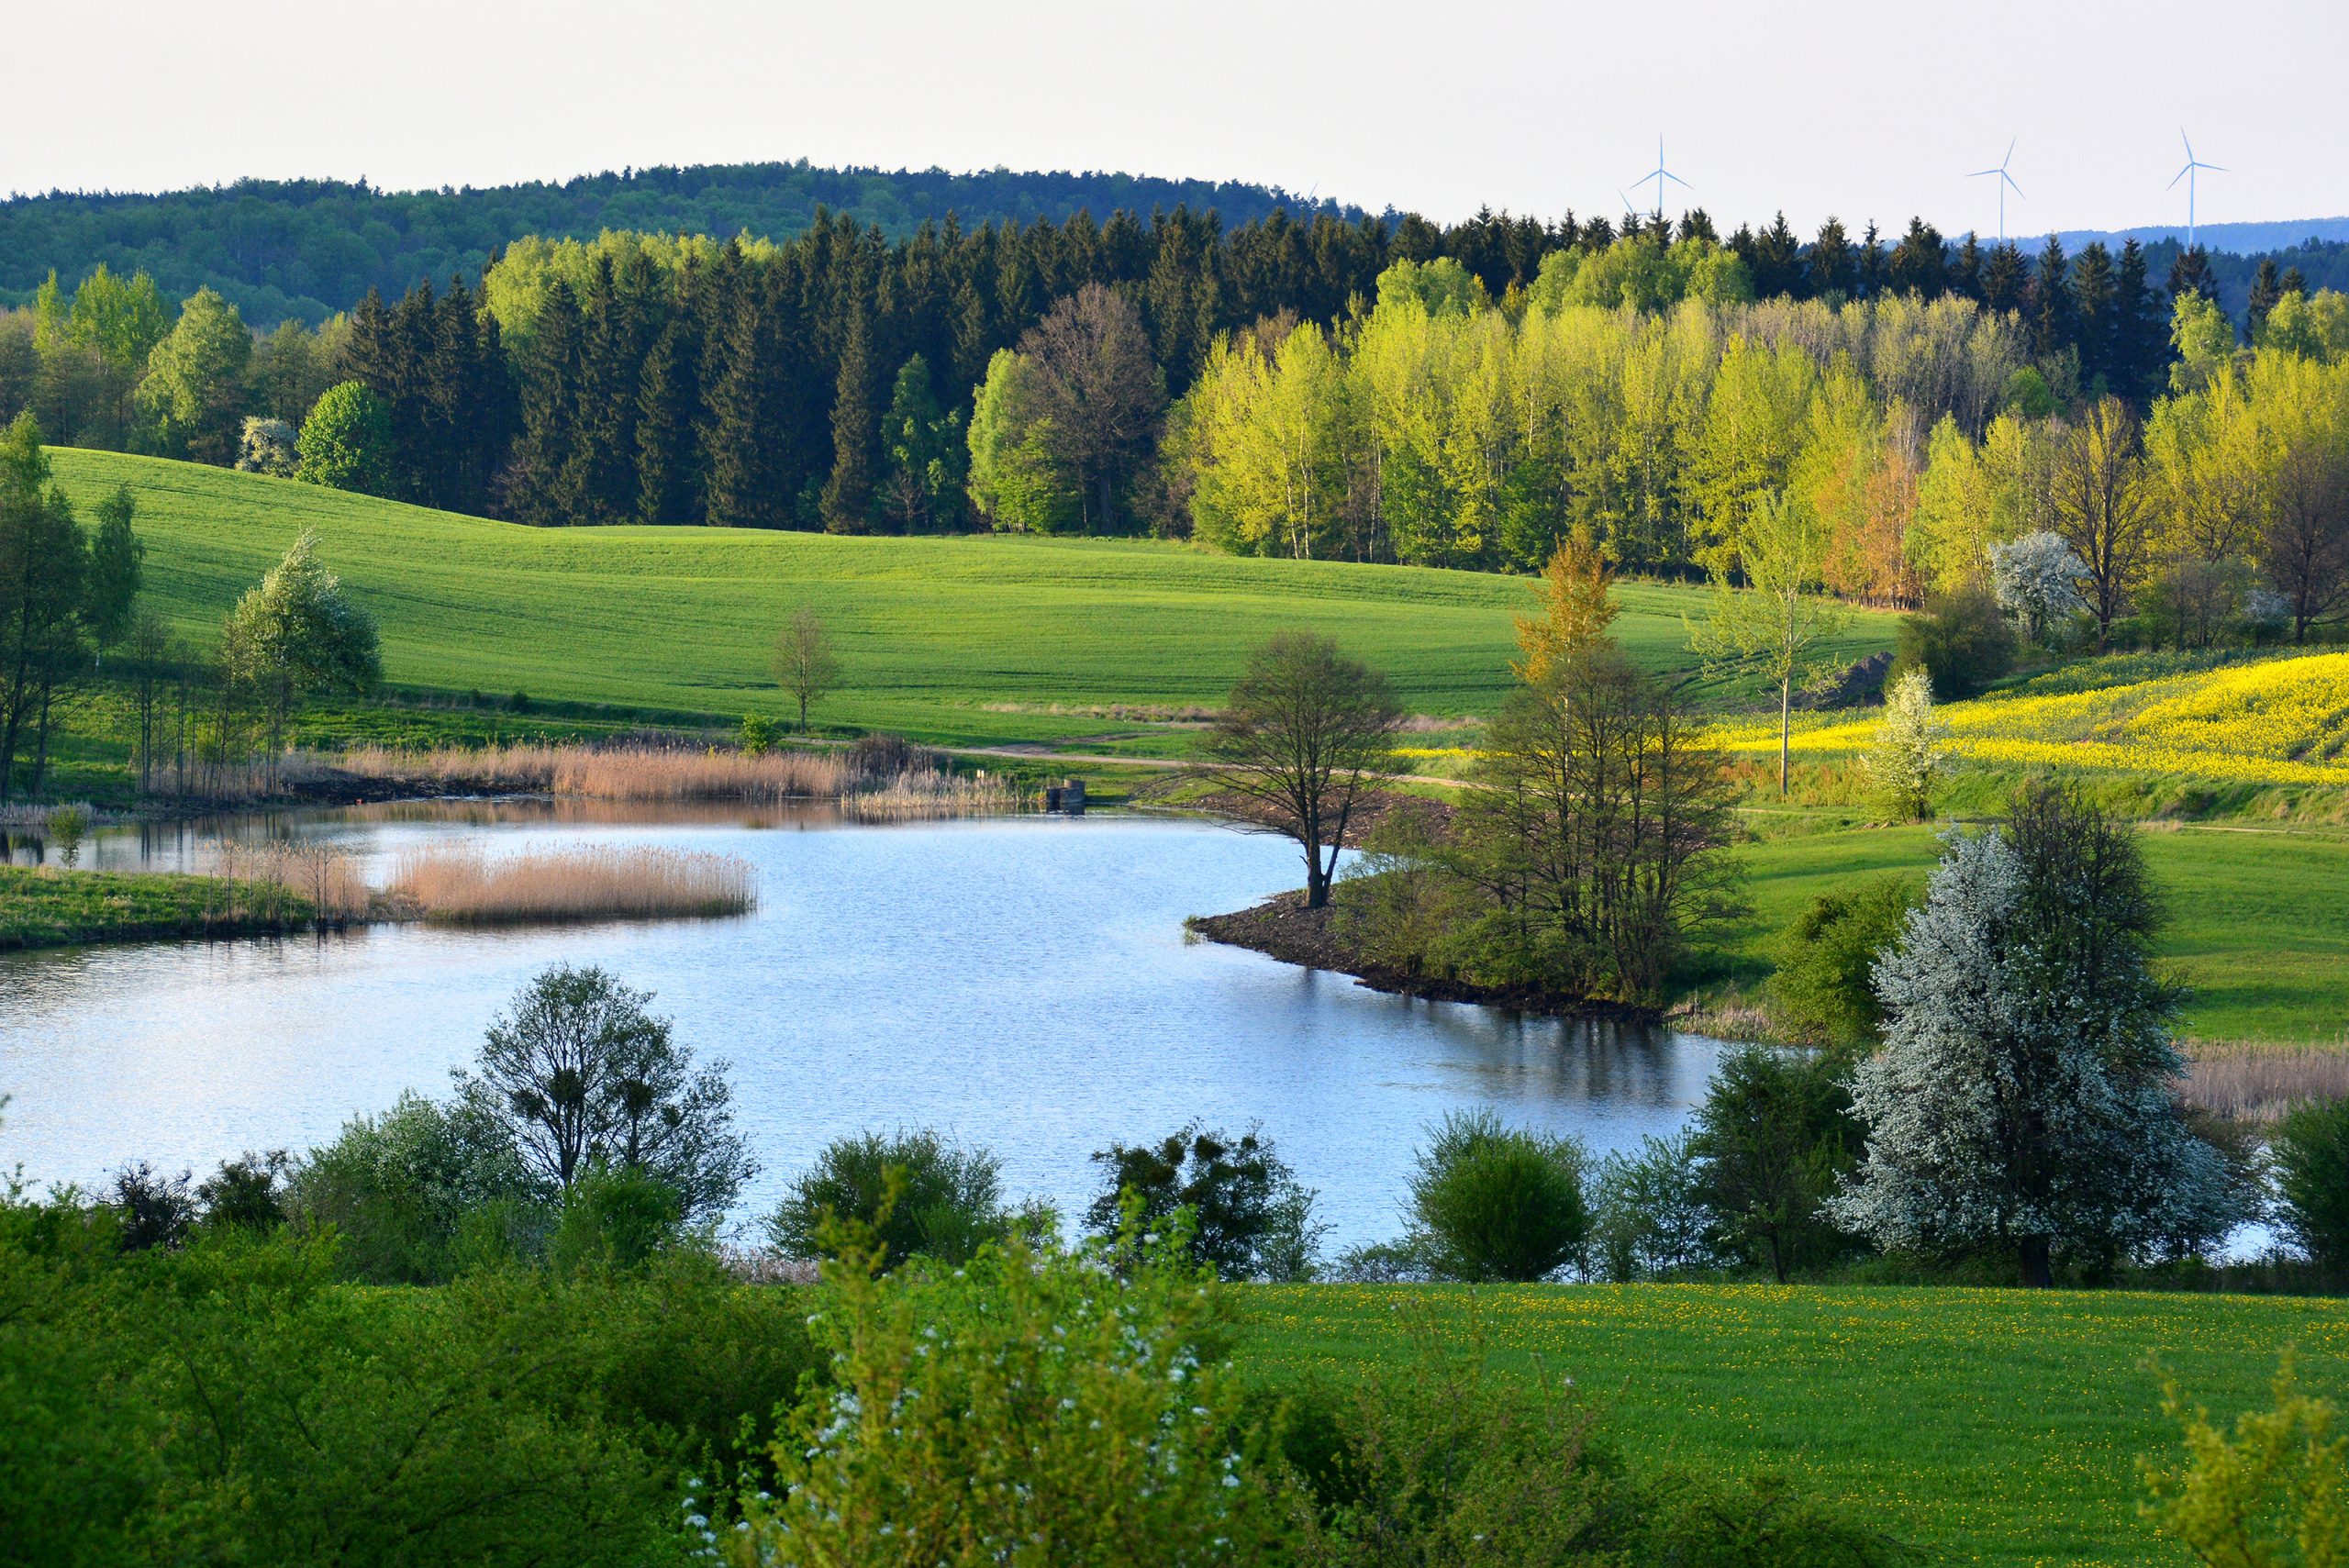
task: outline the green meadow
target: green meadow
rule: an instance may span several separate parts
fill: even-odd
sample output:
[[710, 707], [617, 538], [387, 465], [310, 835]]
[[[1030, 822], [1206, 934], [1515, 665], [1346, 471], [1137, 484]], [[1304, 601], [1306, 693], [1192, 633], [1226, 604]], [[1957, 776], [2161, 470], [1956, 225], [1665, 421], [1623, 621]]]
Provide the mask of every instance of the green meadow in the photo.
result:
[[1615, 1286], [1421, 1287], [1345, 1285], [1265, 1287], [1243, 1293], [1252, 1329], [1240, 1349], [1243, 1367], [1269, 1385], [1312, 1383], [1334, 1391], [1363, 1379], [1410, 1375], [1430, 1344], [1486, 1356], [1498, 1374], [1573, 1389], [1601, 1410], [1604, 1439], [1631, 1459], [1732, 1473], [1776, 1471], [1840, 1499], [1940, 1562], [2018, 1567], [2190, 1562], [2138, 1517], [2141, 1459], [2170, 1460], [2178, 1443], [2160, 1407], [2164, 1377], [2232, 1424], [2232, 1413], [2262, 1404], [2288, 1347], [2306, 1385], [2338, 1396], [2349, 1384], [2349, 1314], [2336, 1299], [1893, 1287], [1643, 1284]]
[[[57, 450], [57, 478], [85, 510], [119, 484], [136, 495], [151, 602], [191, 640], [209, 640], [226, 612], [306, 525], [317, 528], [324, 559], [381, 622], [387, 679], [396, 687], [594, 703], [730, 720], [751, 709], [782, 710], [767, 668], [774, 634], [796, 606], [822, 615], [842, 659], [842, 689], [819, 710], [823, 722], [965, 745], [1125, 736], [1144, 750], [1180, 749], [1188, 738], [1164, 728], [1138, 735], [1119, 708], [1178, 709], [1220, 702], [1251, 647], [1283, 627], [1325, 631], [1390, 674], [1411, 710], [1439, 717], [1489, 713], [1507, 689], [1516, 617], [1533, 604], [1526, 581], [1478, 572], [1230, 558], [1172, 543], [986, 536], [877, 538], [711, 528], [540, 528], [455, 516], [287, 481], [107, 452]], [[1693, 588], [1627, 584], [1616, 633], [1635, 659], [1657, 670], [1687, 670], [1686, 617], [1702, 608]], [[1850, 658], [1891, 643], [1892, 616], [1862, 615], [1845, 640]], [[1726, 701], [1735, 689], [1714, 682], [1707, 695]]]

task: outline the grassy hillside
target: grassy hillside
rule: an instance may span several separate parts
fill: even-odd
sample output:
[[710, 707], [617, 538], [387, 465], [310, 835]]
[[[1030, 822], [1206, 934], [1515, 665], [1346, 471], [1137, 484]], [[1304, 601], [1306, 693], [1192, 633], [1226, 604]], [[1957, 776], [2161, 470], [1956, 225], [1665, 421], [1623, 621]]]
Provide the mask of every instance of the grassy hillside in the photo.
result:
[[2136, 1514], [2139, 1457], [2172, 1458], [2176, 1437], [2159, 1411], [2163, 1371], [2231, 1425], [2232, 1413], [2264, 1402], [2281, 1351], [2293, 1346], [2305, 1385], [2338, 1396], [2349, 1386], [2349, 1317], [2333, 1299], [1943, 1289], [1666, 1285], [1431, 1288], [1325, 1285], [1263, 1288], [1246, 1298], [1256, 1330], [1241, 1346], [1242, 1363], [1269, 1383], [1309, 1378], [1332, 1386], [1408, 1371], [1430, 1334], [1458, 1351], [1481, 1343], [1506, 1373], [1567, 1379], [1608, 1413], [1603, 1430], [1631, 1456], [1736, 1473], [1776, 1468], [1850, 1503], [1945, 1562], [2004, 1565], [2187, 1563], [2187, 1554], [2159, 1542]]
[[[1220, 701], [1249, 647], [1282, 626], [1321, 629], [1391, 673], [1409, 707], [1434, 716], [1487, 712], [1506, 689], [1515, 617], [1532, 602], [1525, 582], [1476, 573], [1224, 558], [1170, 544], [985, 537], [879, 539], [695, 528], [540, 529], [475, 519], [206, 467], [95, 451], [58, 450], [58, 478], [85, 508], [118, 484], [135, 492], [152, 601], [190, 638], [210, 640], [223, 614], [306, 524], [318, 527], [325, 558], [382, 623], [387, 678], [401, 685], [608, 703], [729, 717], [782, 705], [765, 671], [772, 635], [795, 605], [814, 606], [834, 633], [845, 670], [843, 690], [819, 715], [828, 721], [967, 743], [1124, 734], [1142, 749], [1179, 747], [1187, 738], [1087, 711], [1131, 705], [1178, 708]], [[1653, 668], [1687, 668], [1684, 616], [1699, 606], [1692, 588], [1629, 585], [1616, 631], [1634, 658]], [[1847, 641], [1852, 658], [1890, 643], [1891, 616], [1861, 616]]]

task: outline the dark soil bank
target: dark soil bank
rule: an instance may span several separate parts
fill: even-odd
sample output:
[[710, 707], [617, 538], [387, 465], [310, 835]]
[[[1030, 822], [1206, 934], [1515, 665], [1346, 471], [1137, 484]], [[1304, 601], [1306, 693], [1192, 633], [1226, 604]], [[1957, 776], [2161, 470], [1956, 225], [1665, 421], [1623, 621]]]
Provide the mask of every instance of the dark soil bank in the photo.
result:
[[1653, 1011], [1558, 994], [1538, 986], [1491, 987], [1444, 976], [1405, 973], [1370, 964], [1347, 943], [1332, 924], [1333, 909], [1307, 909], [1303, 891], [1280, 894], [1251, 908], [1230, 914], [1191, 917], [1186, 928], [1205, 940], [1242, 948], [1304, 967], [1347, 974], [1371, 989], [1427, 999], [1473, 1003], [1543, 1015], [1653, 1019]]

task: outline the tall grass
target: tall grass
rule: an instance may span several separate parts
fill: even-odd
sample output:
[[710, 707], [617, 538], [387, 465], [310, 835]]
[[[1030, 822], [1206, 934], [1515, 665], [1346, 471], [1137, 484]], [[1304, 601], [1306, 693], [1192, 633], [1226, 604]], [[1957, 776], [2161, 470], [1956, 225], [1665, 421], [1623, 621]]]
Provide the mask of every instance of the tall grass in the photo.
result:
[[480, 846], [458, 843], [426, 846], [396, 856], [384, 892], [391, 904], [431, 920], [467, 923], [629, 917], [715, 917], [744, 913], [755, 905], [755, 873], [750, 863], [737, 857], [640, 845], [600, 846], [581, 850], [531, 851], [492, 858]]

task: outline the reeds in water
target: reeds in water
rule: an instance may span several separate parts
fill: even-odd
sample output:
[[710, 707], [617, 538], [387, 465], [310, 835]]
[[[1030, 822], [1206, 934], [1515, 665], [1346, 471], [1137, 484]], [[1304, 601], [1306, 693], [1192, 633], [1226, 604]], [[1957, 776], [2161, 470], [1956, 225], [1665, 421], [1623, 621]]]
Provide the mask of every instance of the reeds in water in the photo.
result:
[[[222, 840], [213, 845], [208, 857], [211, 873], [256, 901], [250, 913], [270, 913], [268, 906], [284, 901], [288, 895], [306, 903], [318, 921], [331, 923], [367, 917], [373, 903], [373, 892], [352, 858], [336, 846], [314, 841], [275, 840], [250, 842]], [[290, 910], [275, 911], [283, 918]]]
[[404, 852], [395, 859], [385, 892], [391, 901], [429, 919], [464, 923], [726, 916], [745, 913], [755, 905], [755, 873], [749, 862], [738, 857], [641, 845], [598, 846], [582, 850], [530, 851], [492, 857], [476, 844], [441, 844]]
[[2305, 1102], [2349, 1097], [2349, 1042], [2332, 1045], [2313, 1043], [2288, 1046], [2202, 1043], [2189, 1049], [2189, 1074], [2181, 1093], [2184, 1100], [2228, 1119], [2247, 1122], [2272, 1122]]

